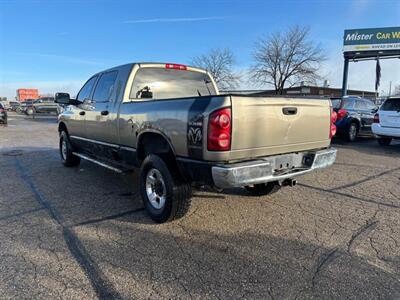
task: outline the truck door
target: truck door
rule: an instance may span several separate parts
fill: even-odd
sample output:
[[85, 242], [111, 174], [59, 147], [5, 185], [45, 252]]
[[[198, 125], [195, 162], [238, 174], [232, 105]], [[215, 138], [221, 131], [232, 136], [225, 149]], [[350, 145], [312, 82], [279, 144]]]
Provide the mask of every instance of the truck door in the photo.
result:
[[71, 140], [75, 145], [83, 146], [83, 142], [82, 138], [86, 137], [85, 121], [86, 109], [85, 111], [86, 102], [90, 100], [93, 90], [95, 84], [98, 78], [97, 75], [90, 78], [84, 85], [79, 92], [77, 96], [77, 100], [78, 100], [82, 103], [77, 106], [70, 106], [71, 113], [65, 115], [68, 116], [68, 132], [71, 138]]
[[113, 118], [115, 117], [112, 113], [112, 106], [115, 101], [116, 91], [116, 81], [118, 73], [116, 69], [115, 71], [111, 71], [101, 74], [94, 91], [92, 99], [86, 103], [86, 108], [85, 106], [86, 114], [85, 122], [86, 128], [86, 138], [91, 140], [92, 144], [96, 146], [95, 153], [106, 149], [104, 148], [113, 148], [112, 144], [115, 140], [115, 132], [113, 129]]

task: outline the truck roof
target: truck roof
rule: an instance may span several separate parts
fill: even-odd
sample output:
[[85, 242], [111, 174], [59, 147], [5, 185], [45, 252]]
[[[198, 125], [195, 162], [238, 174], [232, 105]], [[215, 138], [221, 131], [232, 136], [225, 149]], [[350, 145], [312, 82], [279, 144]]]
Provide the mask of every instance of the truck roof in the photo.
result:
[[181, 69], [183, 70], [187, 70], [191, 71], [204, 73], [208, 73], [206, 70], [196, 67], [181, 64], [160, 62], [131, 62], [133, 63], [129, 63], [117, 66], [98, 72], [97, 74], [117, 69], [127, 67], [131, 67], [132, 69], [135, 65], [139, 65], [141, 67], [148, 67], [163, 68], [167, 68], [167, 66], [172, 66], [169, 68], [173, 69], [172, 65], [173, 66], [177, 66], [178, 69], [180, 65], [186, 69]]

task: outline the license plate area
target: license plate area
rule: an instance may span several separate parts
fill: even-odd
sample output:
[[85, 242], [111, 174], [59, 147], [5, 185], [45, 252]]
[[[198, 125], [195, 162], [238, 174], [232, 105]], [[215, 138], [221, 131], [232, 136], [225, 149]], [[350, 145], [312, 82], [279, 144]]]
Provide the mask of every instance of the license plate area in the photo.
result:
[[314, 157], [313, 153], [291, 153], [293, 154], [282, 155], [275, 157], [272, 163], [272, 166], [275, 173], [280, 173], [291, 170], [298, 169], [306, 169], [311, 167], [314, 159]]
[[296, 167], [292, 156], [291, 155], [289, 156], [284, 156], [275, 158], [274, 171], [277, 172], [281, 171], [282, 170], [291, 169], [295, 167]]

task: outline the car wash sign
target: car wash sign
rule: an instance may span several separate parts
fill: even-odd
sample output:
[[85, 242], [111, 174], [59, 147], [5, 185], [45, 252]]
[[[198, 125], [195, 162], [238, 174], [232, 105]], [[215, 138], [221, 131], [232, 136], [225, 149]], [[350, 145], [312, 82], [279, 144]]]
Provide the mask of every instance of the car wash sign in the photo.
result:
[[382, 28], [360, 29], [345, 30], [344, 37], [344, 46], [343, 51], [346, 52], [376, 51], [395, 50], [400, 50], [400, 27], [391, 27], [387, 28]]

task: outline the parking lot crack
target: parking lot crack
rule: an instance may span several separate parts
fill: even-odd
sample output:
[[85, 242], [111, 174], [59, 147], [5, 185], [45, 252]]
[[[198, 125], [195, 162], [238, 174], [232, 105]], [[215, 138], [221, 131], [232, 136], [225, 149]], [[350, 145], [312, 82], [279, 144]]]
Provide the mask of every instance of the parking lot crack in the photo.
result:
[[312, 287], [315, 287], [317, 278], [319, 277], [321, 270], [331, 263], [339, 256], [338, 253], [339, 248], [335, 248], [326, 252], [321, 255], [318, 263], [315, 269], [312, 279]]
[[365, 222], [367, 223], [357, 229], [353, 234], [350, 239], [347, 243], [347, 252], [350, 253], [351, 253], [352, 247], [354, 243], [359, 237], [368, 235], [371, 231], [375, 229], [379, 222], [380, 221], [370, 219]]

